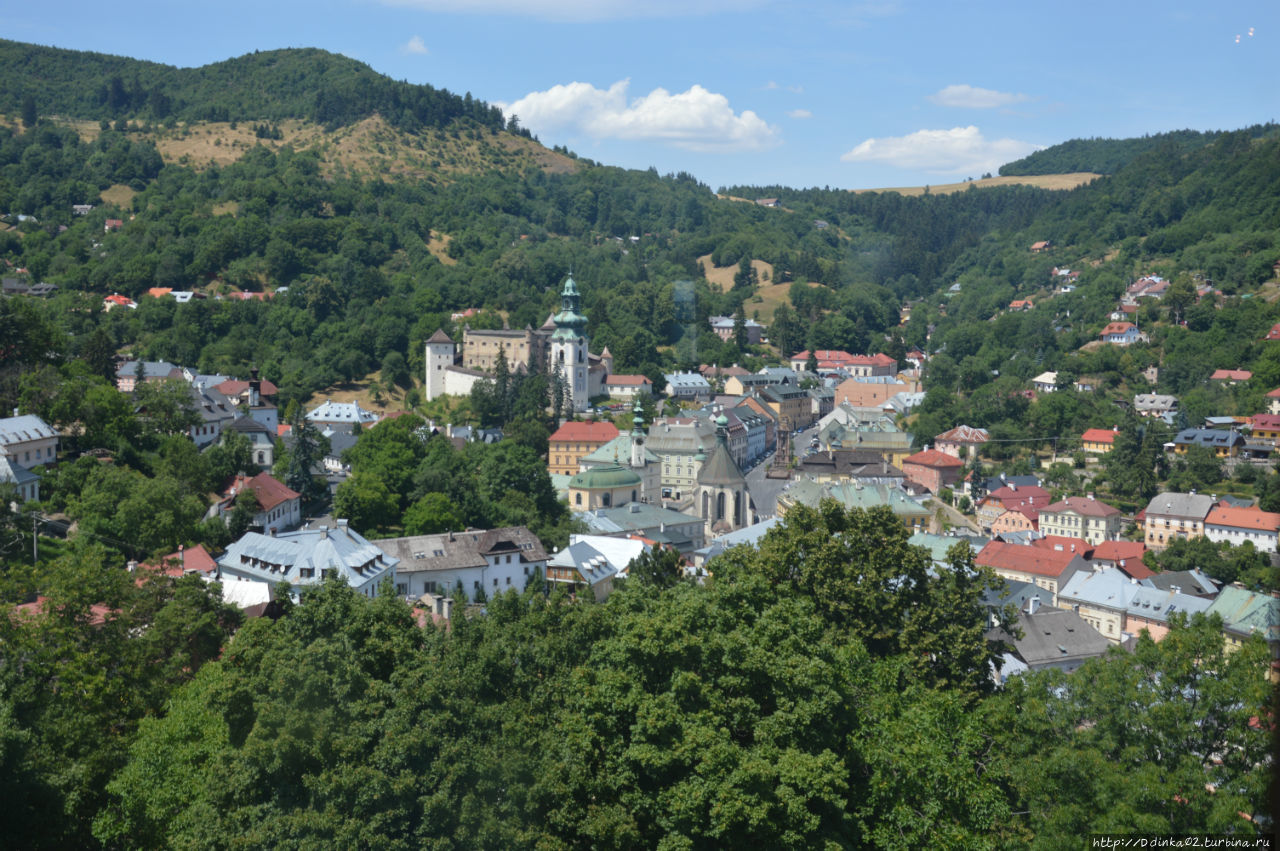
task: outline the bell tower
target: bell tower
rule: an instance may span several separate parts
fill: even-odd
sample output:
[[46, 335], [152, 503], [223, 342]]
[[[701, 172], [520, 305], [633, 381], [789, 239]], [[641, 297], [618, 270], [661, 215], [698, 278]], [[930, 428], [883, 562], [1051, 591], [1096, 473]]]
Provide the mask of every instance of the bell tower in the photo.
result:
[[555, 329], [551, 336], [548, 367], [562, 374], [574, 411], [585, 411], [588, 407], [589, 394], [588, 383], [588, 349], [589, 339], [585, 332], [587, 318], [581, 314], [581, 296], [571, 275], [566, 280], [561, 293], [561, 311], [554, 316]]

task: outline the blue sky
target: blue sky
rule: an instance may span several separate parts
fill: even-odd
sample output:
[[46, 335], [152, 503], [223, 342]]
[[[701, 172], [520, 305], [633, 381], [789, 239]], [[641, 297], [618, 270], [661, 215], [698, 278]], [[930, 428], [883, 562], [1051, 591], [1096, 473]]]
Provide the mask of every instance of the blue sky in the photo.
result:
[[1241, 2], [950, 2], [785, 2], [765, 0], [225, 0], [216, 4], [147, 0], [114, 4], [51, 1], [0, 6], [0, 34], [12, 39], [196, 67], [263, 48], [318, 47], [349, 55], [394, 78], [466, 92], [514, 112], [547, 146], [559, 144], [605, 164], [691, 173], [713, 187], [735, 184], [868, 188], [917, 185], [975, 178], [1035, 149], [1078, 137], [1125, 137], [1176, 129], [1232, 129], [1280, 118], [1280, 75], [1274, 60], [1280, 45], [1280, 4], [1273, 0]]

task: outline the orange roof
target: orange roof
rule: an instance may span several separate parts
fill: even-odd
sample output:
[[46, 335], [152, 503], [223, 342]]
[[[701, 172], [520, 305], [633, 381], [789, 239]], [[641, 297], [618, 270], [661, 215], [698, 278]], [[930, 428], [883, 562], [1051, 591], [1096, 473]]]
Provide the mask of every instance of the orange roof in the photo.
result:
[[588, 421], [590, 422], [568, 422], [563, 425], [548, 439], [552, 442], [562, 442], [605, 443], [619, 436], [619, 432], [616, 426], [610, 422]]
[[117, 294], [115, 294], [104, 297], [104, 301], [126, 306], [133, 303], [132, 300], [125, 296]]
[[1210, 375], [1210, 380], [1222, 380], [1245, 381], [1249, 380], [1252, 376], [1252, 372], [1247, 370], [1217, 369]]
[[164, 287], [153, 287], [148, 289], [147, 295], [158, 298], [169, 295], [172, 291], [172, 288]]
[[1280, 531], [1280, 513], [1266, 512], [1256, 507], [1244, 508], [1237, 508], [1219, 504], [1211, 509], [1205, 521], [1206, 526], [1215, 525], [1256, 531], [1275, 532]]
[[1116, 334], [1123, 334], [1127, 332], [1131, 329], [1136, 329], [1136, 326], [1130, 322], [1112, 322], [1103, 328], [1101, 335], [1106, 336]]
[[958, 457], [933, 449], [928, 449], [914, 454], [904, 459], [903, 464], [915, 464], [928, 467], [961, 467], [965, 464]]
[[997, 570], [1002, 569], [1022, 572], [1051, 577], [1060, 577], [1066, 570], [1071, 561], [1080, 554], [996, 541], [990, 541], [976, 556], [975, 563]]
[[1082, 441], [1088, 443], [1098, 443], [1113, 444], [1115, 436], [1117, 432], [1110, 429], [1092, 428], [1085, 431], [1082, 436]]
[[[45, 613], [49, 600], [44, 596], [38, 596], [34, 602], [22, 604], [13, 607], [14, 612], [20, 616], [35, 617]], [[113, 609], [103, 604], [92, 604], [90, 608], [90, 614], [89, 625], [95, 626], [104, 624], [108, 615], [117, 614], [118, 610]]]

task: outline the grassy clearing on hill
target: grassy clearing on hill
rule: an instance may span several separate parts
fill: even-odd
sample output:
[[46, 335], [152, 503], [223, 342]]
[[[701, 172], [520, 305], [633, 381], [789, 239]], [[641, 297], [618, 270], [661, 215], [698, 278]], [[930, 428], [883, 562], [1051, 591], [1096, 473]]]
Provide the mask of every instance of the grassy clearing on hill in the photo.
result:
[[[375, 382], [385, 385], [381, 380], [380, 370], [369, 374], [360, 381], [335, 384], [313, 395], [304, 407], [309, 409], [327, 400], [344, 403], [354, 401], [359, 403], [363, 409], [385, 415], [392, 412], [412, 410], [404, 401], [407, 389], [393, 386], [382, 393], [382, 404], [376, 404], [373, 399], [374, 394], [370, 386]], [[421, 382], [415, 378], [413, 387], [420, 387]]]
[[[1088, 183], [1102, 175], [1088, 172], [1079, 172], [1066, 174], [998, 177], [944, 184], [932, 184], [927, 187], [931, 194], [948, 194], [966, 190], [971, 186], [979, 188], [1012, 185], [1030, 185], [1052, 190], [1069, 190]], [[912, 196], [924, 194], [926, 187], [920, 186], [853, 190], [858, 193], [867, 192], [896, 192], [903, 195]]]
[[[165, 162], [185, 164], [195, 168], [230, 165], [258, 144], [277, 151], [288, 144], [297, 150], [320, 149], [327, 176], [346, 175], [364, 178], [402, 179], [428, 179], [493, 170], [516, 171], [539, 169], [551, 173], [569, 173], [580, 167], [576, 160], [547, 149], [531, 139], [475, 129], [428, 130], [415, 134], [395, 129], [379, 116], [374, 116], [330, 132], [320, 125], [298, 120], [283, 120], [273, 125], [282, 135], [278, 140], [258, 138], [251, 122], [198, 122], [171, 127], [129, 130], [131, 137], [152, 139]], [[91, 121], [67, 121], [86, 142], [98, 138], [99, 124]]]
[[128, 186], [123, 184], [115, 184], [100, 193], [100, 197], [104, 203], [114, 205], [123, 209], [127, 209], [131, 208], [133, 198], [136, 194], [135, 190]]

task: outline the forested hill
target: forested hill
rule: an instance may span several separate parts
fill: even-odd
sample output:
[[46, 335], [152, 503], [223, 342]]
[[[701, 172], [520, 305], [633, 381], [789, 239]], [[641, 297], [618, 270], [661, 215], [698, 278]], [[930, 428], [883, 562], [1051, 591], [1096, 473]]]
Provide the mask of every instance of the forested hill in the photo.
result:
[[[1088, 139], [1073, 139], [1035, 152], [1024, 158], [1001, 166], [998, 173], [1002, 176], [1016, 176], [1062, 174], [1077, 172], [1090, 172], [1102, 174], [1113, 174], [1145, 153], [1161, 150], [1184, 152], [1206, 146], [1222, 138], [1227, 131], [1208, 131], [1181, 130], [1127, 139], [1096, 138]], [[1280, 125], [1272, 123], [1254, 125], [1239, 132], [1255, 139], [1273, 135], [1280, 131]]]
[[313, 48], [259, 52], [196, 68], [184, 68], [92, 52], [78, 51], [0, 40], [0, 74], [12, 84], [0, 88], [0, 113], [17, 116], [29, 100], [40, 115], [56, 115], [71, 119], [173, 121], [275, 121], [300, 118], [333, 127], [348, 125], [378, 113], [398, 129], [416, 131], [425, 128], [444, 128], [461, 118], [494, 130], [507, 126], [500, 110], [481, 101], [429, 86], [395, 81], [348, 57]]

